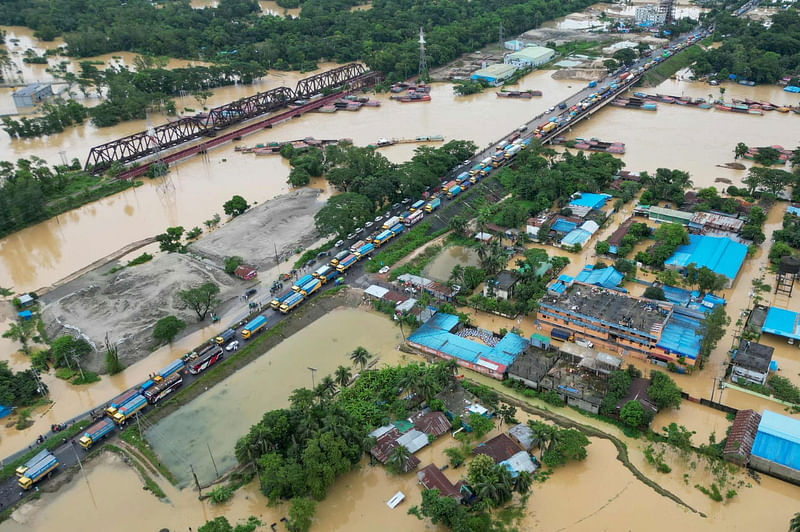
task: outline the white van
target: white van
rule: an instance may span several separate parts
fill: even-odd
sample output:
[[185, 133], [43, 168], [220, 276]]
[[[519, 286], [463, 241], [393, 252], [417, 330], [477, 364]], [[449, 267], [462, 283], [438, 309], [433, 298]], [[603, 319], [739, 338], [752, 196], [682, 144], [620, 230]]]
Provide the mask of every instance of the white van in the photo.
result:
[[593, 348], [594, 344], [590, 341], [585, 339], [576, 339], [575, 342], [577, 345], [588, 348]]

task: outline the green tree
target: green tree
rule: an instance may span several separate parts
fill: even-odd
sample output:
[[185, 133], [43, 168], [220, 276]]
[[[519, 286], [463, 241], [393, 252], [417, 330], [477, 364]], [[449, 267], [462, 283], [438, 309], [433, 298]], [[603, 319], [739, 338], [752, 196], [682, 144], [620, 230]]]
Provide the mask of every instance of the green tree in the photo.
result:
[[407, 472], [407, 468], [412, 455], [406, 447], [402, 445], [397, 445], [390, 454], [387, 463], [390, 469], [396, 473]]
[[233, 274], [238, 267], [243, 263], [243, 258], [239, 256], [232, 256], [224, 258], [224, 268], [225, 272], [229, 274]]
[[778, 264], [783, 256], [795, 256], [795, 250], [785, 242], [779, 241], [775, 241], [769, 251], [768, 257], [771, 262], [775, 264]]
[[700, 327], [697, 332], [701, 337], [699, 353], [701, 357], [701, 364], [709, 357], [711, 353], [725, 333], [725, 328], [730, 324], [730, 319], [722, 306], [716, 306], [700, 323]]
[[552, 442], [542, 456], [542, 462], [549, 467], [556, 467], [564, 464], [571, 460], [583, 461], [587, 455], [586, 447], [590, 442], [586, 436], [581, 432], [575, 429], [556, 429]]
[[27, 344], [34, 338], [34, 325], [33, 320], [21, 320], [10, 324], [8, 330], [4, 332], [2, 336], [10, 339], [21, 344], [21, 350], [23, 353], [30, 354], [30, 346]]
[[308, 185], [310, 182], [311, 175], [309, 173], [305, 168], [301, 167], [292, 168], [289, 174], [287, 182], [293, 187], [300, 187]]
[[315, 226], [319, 233], [323, 235], [337, 234], [342, 236], [352, 232], [356, 227], [369, 219], [374, 214], [373, 206], [369, 198], [357, 193], [345, 192], [329, 198], [325, 206], [315, 214]]
[[697, 281], [700, 291], [712, 293], [716, 292], [724, 288], [727, 283], [727, 278], [723, 275], [719, 275], [705, 266], [703, 266], [697, 270]]
[[604, 241], [600, 241], [596, 243], [595, 249], [596, 253], [602, 255], [608, 254], [610, 250], [610, 245], [608, 241]]
[[484, 454], [478, 454], [469, 462], [467, 473], [467, 481], [470, 486], [476, 486], [487, 479], [491, 479], [494, 472], [495, 464], [492, 458]]
[[531, 429], [536, 439], [537, 439], [540, 450], [540, 459], [543, 457], [544, 453], [552, 443], [556, 429], [553, 425], [548, 424], [541, 421], [528, 421], [528, 425]]
[[647, 391], [650, 398], [659, 410], [672, 407], [679, 408], [681, 400], [681, 390], [671, 378], [665, 373], [654, 370], [651, 371], [650, 384]]
[[198, 532], [233, 532], [233, 528], [227, 519], [223, 516], [219, 516], [210, 521], [208, 521], [203, 525], [198, 528]]
[[449, 462], [451, 467], [456, 468], [463, 464], [468, 456], [461, 447], [451, 447], [444, 450], [444, 454], [449, 457]]
[[678, 286], [681, 282], [681, 276], [674, 270], [666, 269], [661, 271], [656, 275], [656, 279], [663, 284], [669, 286]]
[[613, 59], [627, 66], [630, 65], [636, 61], [636, 54], [632, 49], [628, 48], [624, 48], [614, 52]]
[[164, 343], [171, 343], [175, 336], [187, 325], [183, 321], [174, 316], [170, 315], [157, 320], [152, 332], [152, 336], [159, 344]]
[[105, 337], [106, 359], [106, 369], [109, 375], [114, 375], [120, 372], [124, 369], [124, 366], [119, 359], [117, 346], [111, 343], [107, 332]]
[[178, 292], [178, 298], [191, 309], [196, 312], [199, 321], [204, 320], [209, 310], [221, 301], [217, 297], [220, 291], [219, 286], [212, 282], [207, 282], [199, 286]]
[[68, 335], [64, 335], [55, 339], [51, 344], [51, 357], [56, 367], [71, 367], [78, 360], [82, 358], [93, 350], [90, 344], [81, 338], [77, 339]]
[[738, 159], [742, 157], [748, 152], [749, 148], [747, 145], [742, 142], [737, 143], [737, 144], [734, 149], [735, 159]]
[[184, 229], [181, 225], [176, 227], [168, 227], [165, 232], [156, 236], [156, 241], [159, 242], [161, 251], [173, 252], [182, 250], [180, 242], [184, 232]]
[[531, 474], [526, 471], [522, 471], [518, 473], [514, 487], [516, 492], [520, 493], [521, 495], [525, 495], [529, 491], [531, 487], [533, 482], [533, 478]]
[[289, 516], [287, 524], [291, 530], [299, 532], [307, 532], [311, 527], [316, 507], [316, 503], [311, 499], [304, 497], [297, 497], [290, 500]]
[[661, 287], [650, 286], [645, 289], [643, 296], [646, 298], [657, 300], [665, 301], [666, 299], [664, 291]]
[[789, 530], [789, 532], [800, 532], [800, 512], [796, 512], [790, 521]]
[[226, 201], [223, 205], [223, 209], [225, 213], [230, 216], [234, 217], [238, 216], [242, 214], [250, 207], [242, 196], [238, 195], [234, 195], [230, 200]]
[[352, 378], [352, 372], [349, 368], [342, 365], [339, 365], [335, 371], [335, 381], [337, 385], [341, 388], [345, 388], [349, 383]]
[[365, 369], [366, 365], [371, 358], [374, 356], [363, 347], [359, 346], [350, 354], [350, 358], [354, 365], [360, 365], [362, 373]]
[[624, 423], [630, 427], [636, 428], [641, 426], [644, 424], [645, 414], [643, 407], [637, 400], [630, 400], [624, 404], [620, 411], [620, 418]]
[[618, 69], [619, 68], [619, 64], [616, 60], [612, 59], [607, 59], [603, 61], [603, 64], [606, 68], [608, 72], [612, 72]]
[[489, 432], [494, 426], [493, 420], [478, 413], [473, 412], [469, 414], [467, 423], [472, 430], [473, 434], [476, 439], [479, 439]]
[[464, 216], [458, 215], [453, 215], [448, 222], [448, 228], [458, 235], [462, 236], [466, 236], [468, 231], [468, 222]]

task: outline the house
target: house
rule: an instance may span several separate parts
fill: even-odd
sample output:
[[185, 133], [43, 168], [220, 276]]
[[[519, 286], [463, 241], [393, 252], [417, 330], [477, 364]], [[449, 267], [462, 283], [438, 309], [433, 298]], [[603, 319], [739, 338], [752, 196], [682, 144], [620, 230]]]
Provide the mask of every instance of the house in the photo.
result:
[[[429, 443], [427, 442], [427, 436], [417, 431], [411, 431], [402, 435], [399, 429], [392, 425], [386, 425], [377, 429], [368, 435], [376, 438], [377, 442], [375, 446], [369, 451], [371, 456], [384, 465], [388, 462], [395, 448], [401, 445], [407, 448], [411, 454], [403, 470], [407, 472], [415, 468], [420, 464], [420, 460], [412, 454]], [[424, 444], [420, 444], [420, 435], [425, 439]]]
[[418, 451], [429, 444], [428, 435], [416, 429], [411, 429], [396, 440], [397, 444], [407, 448], [412, 455]]
[[451, 497], [460, 502], [462, 498], [459, 488], [448, 480], [446, 477], [435, 464], [429, 464], [417, 473], [418, 482], [423, 488], [431, 490], [435, 489], [439, 491], [440, 495], [446, 497]]
[[484, 454], [491, 457], [496, 464], [503, 462], [522, 450], [520, 446], [507, 434], [503, 433], [498, 435], [491, 439], [478, 445], [473, 451], [474, 455]]
[[528, 451], [533, 447], [536, 442], [536, 438], [533, 433], [532, 429], [526, 424], [521, 423], [511, 427], [508, 431], [509, 436], [524, 450]]
[[749, 341], [742, 341], [732, 360], [732, 367], [731, 380], [734, 382], [750, 382], [761, 385], [765, 384], [770, 369], [770, 365], [774, 351], [773, 347]]
[[647, 390], [651, 381], [647, 379], [638, 377], [633, 378], [627, 394], [617, 403], [616, 407], [617, 415], [625, 404], [632, 400], [637, 401], [643, 408], [646, 414], [651, 417], [658, 413], [658, 407], [653, 403], [648, 394]]
[[505, 270], [498, 273], [495, 277], [495, 279], [489, 279], [484, 284], [483, 293], [484, 297], [491, 297], [492, 293], [497, 299], [510, 300], [513, 296], [513, 290], [518, 281], [517, 277], [512, 271]]
[[18, 299], [21, 307], [26, 307], [32, 305], [35, 301], [35, 299], [29, 294], [24, 294], [18, 297]]
[[451, 428], [451, 423], [443, 413], [439, 411], [430, 411], [428, 412], [420, 412], [411, 417], [410, 420], [418, 431], [437, 438], [449, 432]]
[[538, 238], [538, 233], [541, 227], [547, 224], [552, 216], [553, 215], [549, 211], [545, 211], [534, 217], [532, 217], [527, 220], [526, 227], [526, 233], [532, 238]]
[[751, 451], [749, 466], [757, 470], [800, 485], [800, 420], [765, 410], [761, 417]]
[[257, 271], [254, 267], [242, 264], [237, 267], [234, 272], [234, 275], [244, 280], [251, 280], [257, 276]]
[[489, 233], [483, 232], [479, 232], [475, 234], [474, 239], [481, 242], [485, 243], [489, 243], [493, 240], [493, 236]]
[[512, 478], [516, 478], [520, 472], [526, 472], [532, 474], [536, 471], [537, 467], [534, 463], [529, 454], [525, 451], [519, 451], [507, 459], [499, 463], [508, 469], [512, 476]]
[[53, 96], [54, 95], [51, 84], [47, 83], [32, 83], [12, 93], [12, 97], [16, 107], [31, 107]]

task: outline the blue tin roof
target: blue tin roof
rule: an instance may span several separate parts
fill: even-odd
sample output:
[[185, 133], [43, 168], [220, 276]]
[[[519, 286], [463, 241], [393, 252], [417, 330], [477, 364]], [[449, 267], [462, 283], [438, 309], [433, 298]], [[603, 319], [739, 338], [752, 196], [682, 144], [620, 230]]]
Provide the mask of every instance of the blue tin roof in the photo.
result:
[[604, 206], [610, 196], [606, 194], [590, 193], [582, 192], [579, 198], [574, 199], [568, 204], [571, 206], [576, 206], [589, 207], [592, 209], [598, 209]]
[[571, 245], [578, 244], [582, 245], [591, 238], [592, 234], [587, 231], [582, 229], [573, 229], [562, 239], [561, 243]]
[[664, 264], [669, 265], [674, 265], [682, 269], [693, 263], [699, 268], [704, 266], [719, 274], [723, 275], [732, 280], [736, 278], [747, 253], [747, 246], [725, 237], [717, 237], [697, 235], [689, 235], [690, 243], [687, 245], [679, 246], [675, 252]]
[[757, 456], [800, 471], [800, 420], [795, 419], [765, 410], [757, 430], [751, 453]]
[[577, 224], [574, 222], [559, 218], [551, 227], [552, 230], [559, 232], [567, 233], [571, 231], [577, 227]]
[[613, 267], [609, 267], [598, 269], [594, 269], [593, 265], [587, 265], [576, 277], [577, 281], [592, 285], [613, 289], [617, 288], [625, 276]]
[[686, 315], [674, 312], [666, 324], [657, 345], [671, 353], [685, 356], [691, 360], [695, 360], [698, 356], [702, 337], [698, 333], [698, 329], [700, 325], [700, 321]]
[[769, 307], [766, 318], [761, 331], [794, 339], [800, 340], [800, 328], [798, 325], [798, 319], [800, 316], [798, 313], [777, 307]]

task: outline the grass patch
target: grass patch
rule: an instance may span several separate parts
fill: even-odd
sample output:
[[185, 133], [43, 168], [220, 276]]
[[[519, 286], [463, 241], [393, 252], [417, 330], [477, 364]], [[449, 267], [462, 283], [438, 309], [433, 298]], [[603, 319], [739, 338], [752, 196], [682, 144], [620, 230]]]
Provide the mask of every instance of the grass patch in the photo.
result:
[[343, 289], [346, 288], [346, 284], [341, 284], [341, 285], [329, 288], [326, 290], [321, 294], [320, 294], [319, 298], [335, 296], [334, 295]]
[[426, 249], [416, 257], [407, 263], [392, 270], [389, 276], [389, 280], [394, 280], [401, 275], [408, 273], [415, 275], [419, 275], [422, 271], [440, 252], [443, 248], [443, 246], [437, 245], [432, 245]]
[[139, 432], [137, 424], [133, 424], [120, 433], [120, 438], [127, 443], [135, 448], [141, 453], [143, 457], [150, 461], [151, 465], [156, 468], [163, 477], [168, 480], [171, 484], [176, 485], [177, 481], [170, 471], [162, 464], [149, 444], [143, 436]]
[[166, 495], [156, 482], [151, 478], [142, 464], [140, 464], [138, 460], [122, 449], [112, 444], [106, 444], [105, 448], [110, 451], [115, 453], [127, 459], [139, 473], [143, 480], [145, 485], [145, 489], [152, 492], [157, 497], [161, 499], [166, 498]]
[[88, 427], [91, 421], [87, 419], [80, 421], [60, 432], [49, 436], [41, 446], [37, 446], [21, 456], [17, 459], [4, 465], [0, 471], [0, 480], [4, 480], [15, 475], [16, 468], [23, 464], [34, 456], [39, 452], [44, 449], [52, 450], [62, 444], [62, 438], [70, 439], [82, 432]]
[[153, 256], [145, 252], [128, 262], [127, 266], [134, 266], [142, 264], [152, 260]]
[[703, 50], [697, 45], [693, 45], [680, 53], [672, 56], [653, 67], [644, 74], [640, 83], [645, 86], [655, 86], [661, 83], [683, 68], [687, 67], [693, 63], [704, 54]]
[[101, 377], [96, 373], [88, 371], [84, 371], [82, 375], [79, 373], [72, 378], [71, 382], [73, 385], [77, 385], [88, 384], [100, 381]]
[[212, 489], [209, 493], [209, 498], [213, 504], [221, 504], [228, 501], [232, 497], [234, 493], [234, 489], [232, 487], [225, 485], [219, 485]]
[[445, 233], [447, 229], [442, 230], [429, 234], [430, 224], [426, 223], [421, 223], [416, 227], [401, 236], [395, 241], [387, 244], [388, 248], [384, 248], [373, 256], [372, 260], [364, 266], [365, 272], [374, 273], [384, 266], [391, 266], [421, 246], [440, 235]]
[[307, 249], [295, 262], [293, 266], [294, 269], [297, 269], [303, 266], [308, 261], [316, 258], [319, 253], [327, 251], [334, 247], [335, 242], [334, 238], [324, 244], [318, 248], [312, 249]]
[[75, 375], [75, 371], [65, 367], [55, 369], [55, 376], [60, 379], [69, 380]]

